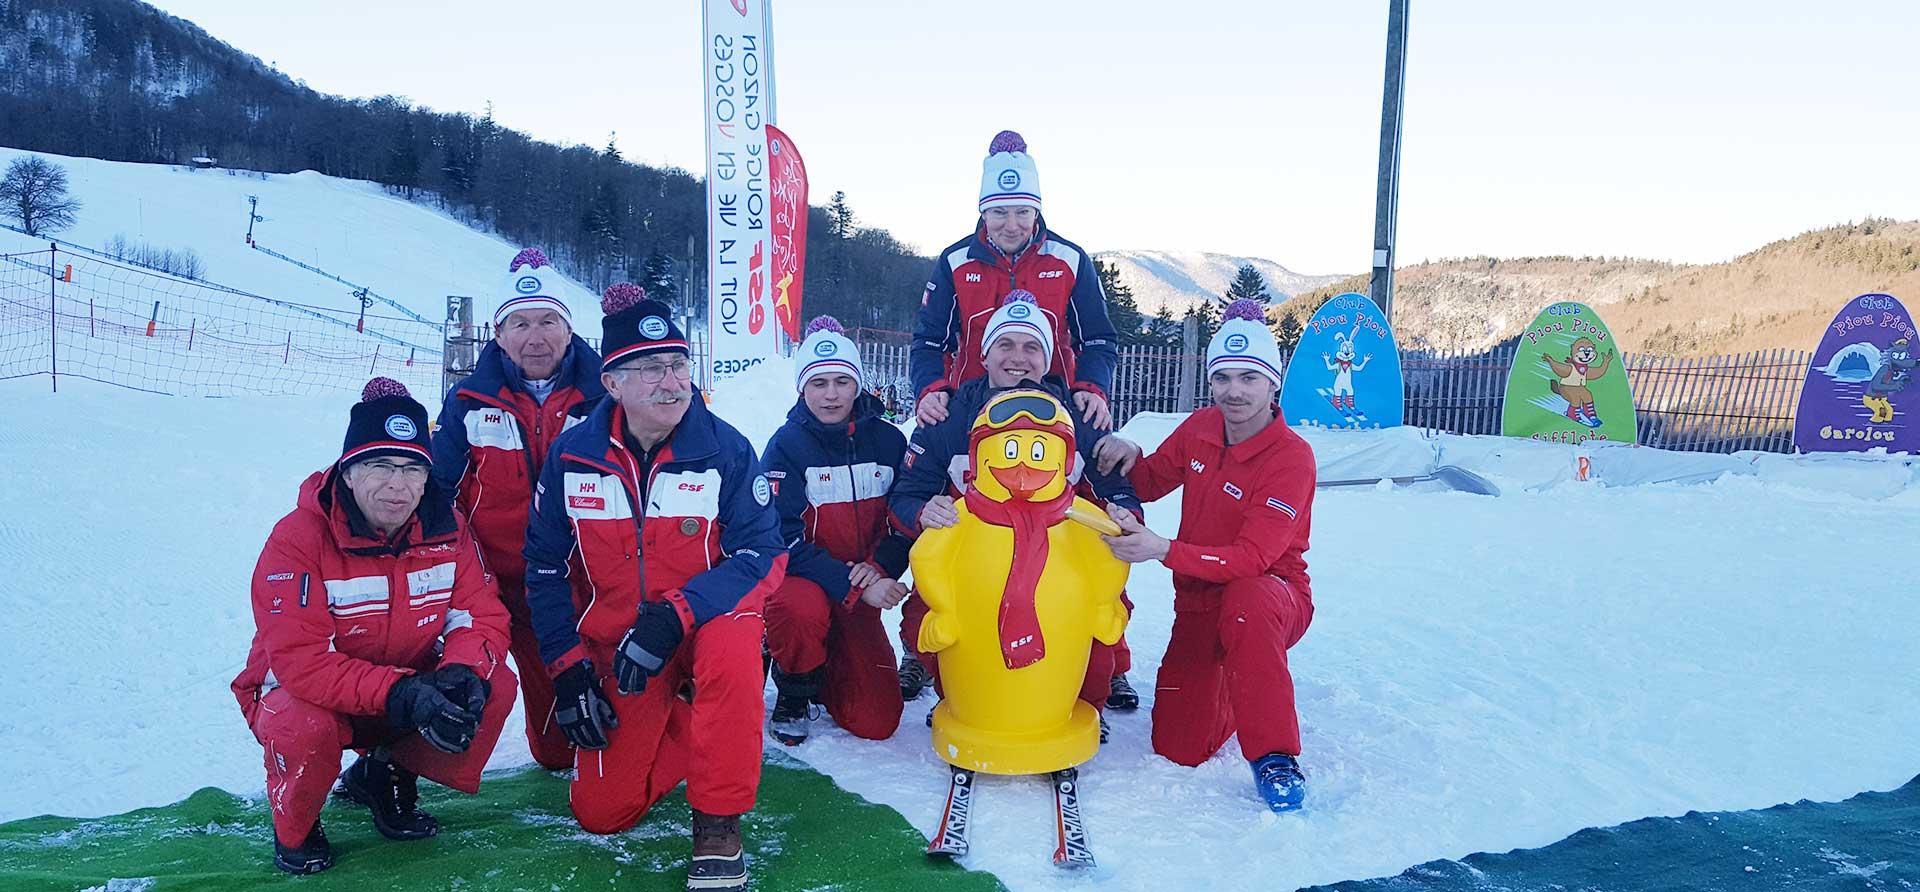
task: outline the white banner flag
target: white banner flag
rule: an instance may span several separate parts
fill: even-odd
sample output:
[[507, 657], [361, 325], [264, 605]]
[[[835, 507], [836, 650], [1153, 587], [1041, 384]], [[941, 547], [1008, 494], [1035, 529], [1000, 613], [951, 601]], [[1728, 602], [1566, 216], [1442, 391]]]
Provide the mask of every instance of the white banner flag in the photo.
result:
[[771, 60], [765, 0], [703, 0], [707, 171], [709, 341], [711, 380], [717, 384], [776, 354], [778, 325], [771, 303], [769, 273], [772, 263], [769, 241], [769, 176], [766, 125], [771, 123]]

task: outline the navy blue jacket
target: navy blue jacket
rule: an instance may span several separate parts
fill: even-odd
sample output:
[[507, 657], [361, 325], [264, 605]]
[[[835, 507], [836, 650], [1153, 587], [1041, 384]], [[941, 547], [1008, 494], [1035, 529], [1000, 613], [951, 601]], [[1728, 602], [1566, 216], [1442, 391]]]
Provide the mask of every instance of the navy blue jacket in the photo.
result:
[[881, 417], [882, 404], [870, 394], [861, 394], [848, 421], [831, 425], [820, 422], [801, 399], [789, 410], [787, 422], [770, 438], [765, 455], [766, 474], [772, 484], [783, 537], [789, 552], [788, 574], [815, 582], [832, 600], [851, 605], [862, 593], [851, 585], [848, 563], [873, 562], [889, 578], [897, 579], [905, 572], [910, 540], [889, 529], [886, 498], [897, 476], [906, 448], [906, 436]]
[[[537, 489], [525, 543], [527, 601], [543, 659], [555, 674], [587, 655], [585, 645], [611, 649], [632, 625], [642, 602], [663, 601], [674, 607], [687, 631], [736, 609], [757, 611], [782, 580], [787, 559], [769, 483], [749, 442], [735, 428], [710, 413], [697, 387], [686, 414], [669, 438], [643, 457], [628, 448], [623, 410], [615, 399], [601, 399], [590, 416], [561, 435], [548, 458]], [[569, 559], [577, 560], [586, 575], [573, 579]], [[574, 589], [579, 588], [584, 609], [576, 612]]]

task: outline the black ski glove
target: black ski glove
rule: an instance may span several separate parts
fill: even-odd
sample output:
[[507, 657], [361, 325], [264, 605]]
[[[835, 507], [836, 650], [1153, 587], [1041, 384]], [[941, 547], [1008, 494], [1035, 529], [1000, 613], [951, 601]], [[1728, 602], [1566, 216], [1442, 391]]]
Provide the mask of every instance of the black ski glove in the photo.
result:
[[644, 691], [649, 679], [661, 671], [683, 638], [684, 632], [678, 613], [671, 605], [663, 602], [649, 602], [641, 606], [635, 624], [617, 645], [613, 666], [618, 692], [623, 695], [638, 694]]
[[400, 678], [391, 686], [386, 702], [387, 723], [397, 730], [416, 729], [431, 746], [444, 752], [456, 754], [467, 751], [478, 728], [479, 714], [468, 710], [451, 700], [438, 689], [430, 675], [408, 675]]
[[553, 682], [556, 695], [554, 717], [567, 739], [577, 748], [591, 750], [605, 749], [608, 744], [607, 730], [619, 726], [612, 704], [604, 694], [590, 660], [583, 659], [554, 677]]
[[481, 716], [491, 694], [490, 681], [480, 677], [471, 667], [464, 664], [451, 664], [428, 674], [435, 688], [452, 702], [463, 707], [466, 711], [476, 716]]

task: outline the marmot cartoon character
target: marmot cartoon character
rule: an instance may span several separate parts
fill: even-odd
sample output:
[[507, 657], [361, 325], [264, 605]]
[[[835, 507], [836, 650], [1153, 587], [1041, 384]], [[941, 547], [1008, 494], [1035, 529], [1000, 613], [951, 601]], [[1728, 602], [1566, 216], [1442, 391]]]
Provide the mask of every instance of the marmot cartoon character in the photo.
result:
[[1602, 423], [1595, 412], [1592, 393], [1587, 385], [1605, 375], [1613, 355], [1612, 349], [1601, 357], [1594, 342], [1582, 336], [1571, 344], [1569, 357], [1564, 361], [1559, 361], [1544, 353], [1540, 355], [1559, 379], [1549, 383], [1550, 390], [1570, 403], [1565, 413], [1568, 418], [1591, 428], [1599, 428]]
[[1372, 353], [1355, 363], [1356, 352], [1353, 337], [1360, 330], [1357, 324], [1352, 334], [1336, 332], [1334, 337], [1338, 346], [1333, 356], [1323, 353], [1323, 360], [1328, 370], [1336, 373], [1329, 399], [1335, 409], [1350, 412], [1355, 411], [1353, 379], [1353, 374], [1362, 371], [1371, 360]]
[[1866, 385], [1862, 400], [1863, 404], [1873, 410], [1870, 423], [1889, 423], [1894, 418], [1894, 408], [1890, 400], [1891, 394], [1904, 390], [1910, 381], [1912, 372], [1917, 362], [1910, 351], [1908, 339], [1902, 338], [1893, 342], [1882, 356], [1880, 365]]

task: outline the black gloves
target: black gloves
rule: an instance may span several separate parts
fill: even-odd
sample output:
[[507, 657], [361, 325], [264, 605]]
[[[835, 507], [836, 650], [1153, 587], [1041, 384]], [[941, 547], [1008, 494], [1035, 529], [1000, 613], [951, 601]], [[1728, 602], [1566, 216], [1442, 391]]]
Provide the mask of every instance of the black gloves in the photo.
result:
[[684, 632], [678, 613], [669, 603], [649, 602], [642, 605], [635, 623], [616, 648], [613, 666], [618, 692], [624, 696], [644, 692], [649, 679], [660, 672], [683, 638]]
[[599, 750], [608, 747], [607, 730], [618, 726], [612, 704], [602, 691], [591, 661], [583, 659], [555, 676], [553, 682], [556, 696], [554, 717], [567, 739], [578, 749]]
[[[441, 680], [440, 672], [403, 676], [394, 682], [385, 701], [388, 726], [398, 729], [416, 729], [430, 745], [446, 753], [462, 753], [468, 749], [476, 733], [486, 698], [485, 683], [467, 669], [466, 675], [482, 689], [477, 703], [467, 698], [464, 692], [468, 682], [456, 680]], [[451, 698], [439, 687], [443, 682], [463, 689]], [[468, 709], [468, 703], [474, 703], [476, 708]]]
[[427, 675], [436, 689], [449, 700], [477, 717], [482, 714], [491, 693], [491, 686], [489, 681], [478, 676], [471, 667], [463, 664], [451, 664]]

